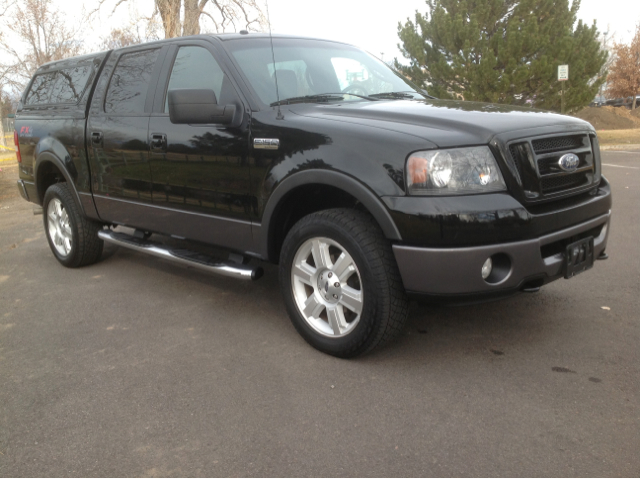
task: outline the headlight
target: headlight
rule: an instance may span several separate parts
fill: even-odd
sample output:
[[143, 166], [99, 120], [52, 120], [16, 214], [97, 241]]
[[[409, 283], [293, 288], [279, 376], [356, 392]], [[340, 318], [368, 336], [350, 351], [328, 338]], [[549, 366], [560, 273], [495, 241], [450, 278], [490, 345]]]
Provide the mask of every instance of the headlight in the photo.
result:
[[412, 154], [407, 161], [406, 174], [408, 193], [414, 195], [446, 195], [483, 193], [507, 190], [506, 186], [494, 157], [489, 148], [485, 146], [454, 149], [421, 151]]

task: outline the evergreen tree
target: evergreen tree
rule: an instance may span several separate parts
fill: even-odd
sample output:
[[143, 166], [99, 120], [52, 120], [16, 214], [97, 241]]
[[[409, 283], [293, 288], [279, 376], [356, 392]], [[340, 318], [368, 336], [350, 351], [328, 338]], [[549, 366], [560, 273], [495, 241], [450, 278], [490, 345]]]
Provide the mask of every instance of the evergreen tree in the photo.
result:
[[[408, 66], [395, 62], [395, 67], [437, 97], [446, 98], [462, 97], [466, 100], [534, 106], [538, 108], [560, 111], [561, 103], [560, 91], [564, 82], [566, 111], [573, 111], [585, 106], [594, 98], [605, 78], [599, 73], [607, 58], [607, 53], [599, 45], [596, 25], [588, 26], [579, 21], [575, 27], [580, 0], [574, 0], [570, 6], [568, 0], [426, 0], [430, 13], [423, 15], [416, 11], [415, 20], [398, 25], [401, 52], [410, 62]], [[569, 81], [557, 82], [557, 66], [569, 64]]]

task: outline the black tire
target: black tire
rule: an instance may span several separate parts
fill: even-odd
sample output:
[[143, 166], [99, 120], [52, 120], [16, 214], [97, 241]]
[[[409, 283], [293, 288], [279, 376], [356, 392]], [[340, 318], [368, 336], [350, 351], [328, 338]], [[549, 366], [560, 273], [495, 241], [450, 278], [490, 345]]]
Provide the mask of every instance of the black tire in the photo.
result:
[[[78, 207], [67, 184], [63, 182], [50, 185], [45, 194], [43, 204], [43, 219], [46, 237], [53, 254], [62, 265], [73, 268], [93, 264], [100, 259], [104, 243], [98, 236], [98, 231], [102, 230], [102, 225], [83, 216]], [[71, 239], [68, 243], [56, 245], [54, 241], [61, 238], [52, 232], [50, 225], [55, 229], [55, 221], [60, 221], [64, 226], [66, 237]], [[62, 222], [55, 213], [51, 217], [50, 205], [54, 208], [59, 205], [66, 215]]]
[[[293, 325], [305, 340], [316, 349], [331, 355], [343, 358], [350, 358], [366, 353], [396, 337], [403, 329], [407, 318], [408, 302], [395, 259], [390, 244], [375, 221], [366, 213], [351, 209], [332, 209], [311, 214], [303, 218], [293, 226], [285, 238], [280, 257], [279, 276], [285, 304]], [[353, 318], [351, 323], [339, 322], [344, 326], [344, 331], [329, 320], [324, 326], [321, 315], [329, 316], [329, 309], [342, 304], [342, 291], [346, 294], [348, 283], [356, 276], [354, 288], [360, 295], [359, 314], [343, 307], [342, 320], [349, 314]], [[332, 283], [339, 273], [325, 284], [325, 280], [330, 274], [320, 274], [320, 270], [331, 271], [334, 267], [338, 270], [336, 257], [343, 253], [350, 255], [349, 259], [355, 267], [347, 281]], [[324, 313], [315, 313], [317, 317], [303, 315], [302, 304], [307, 293], [309, 301], [303, 304], [318, 303], [318, 310], [327, 299], [339, 304], [328, 304]], [[313, 254], [314, 242], [326, 248], [329, 267], [317, 267]], [[310, 271], [315, 270], [314, 276], [293, 278], [300, 270], [300, 258], [307, 256], [304, 266]], [[333, 283], [336, 287], [333, 295], [329, 289]], [[318, 284], [315, 288], [306, 284]], [[310, 247], [312, 252], [306, 253]]]

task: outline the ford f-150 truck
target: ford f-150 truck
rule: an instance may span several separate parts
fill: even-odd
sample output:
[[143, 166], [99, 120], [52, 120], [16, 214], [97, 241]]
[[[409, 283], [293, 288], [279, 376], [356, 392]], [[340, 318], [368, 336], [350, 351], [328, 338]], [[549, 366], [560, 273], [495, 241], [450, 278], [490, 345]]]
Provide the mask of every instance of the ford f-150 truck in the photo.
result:
[[[339, 357], [352, 357], [371, 350], [402, 330], [410, 297], [474, 302], [537, 289], [558, 278], [570, 278], [605, 258], [611, 211], [611, 189], [602, 174], [597, 134], [588, 123], [574, 118], [526, 108], [435, 99], [376, 58], [353, 46], [331, 41], [240, 32], [236, 34], [185, 37], [137, 45], [50, 63], [39, 68], [22, 96], [15, 121], [20, 193], [25, 199], [42, 206], [45, 232], [54, 256], [66, 267], [86, 266], [100, 260], [104, 241], [198, 268], [238, 278], [257, 279], [261, 276], [260, 260], [278, 264], [285, 305], [295, 328], [314, 348]], [[170, 236], [192, 245], [203, 243], [230, 251], [222, 262], [193, 249], [171, 246]]]

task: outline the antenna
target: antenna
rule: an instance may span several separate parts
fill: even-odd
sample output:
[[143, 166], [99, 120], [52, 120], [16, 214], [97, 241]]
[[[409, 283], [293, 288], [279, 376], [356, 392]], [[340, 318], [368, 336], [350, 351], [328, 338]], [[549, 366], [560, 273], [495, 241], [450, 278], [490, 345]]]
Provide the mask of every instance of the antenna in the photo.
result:
[[281, 121], [284, 117], [281, 111], [280, 106], [279, 91], [278, 87], [277, 70], [276, 66], [274, 49], [273, 44], [273, 39], [271, 30], [270, 19], [269, 13], [268, 0], [265, 0], [267, 11], [267, 17], [268, 21], [270, 42], [274, 69], [274, 74], [276, 90], [277, 106], [277, 114], [276, 119]]

